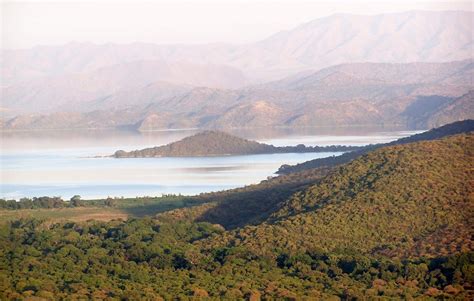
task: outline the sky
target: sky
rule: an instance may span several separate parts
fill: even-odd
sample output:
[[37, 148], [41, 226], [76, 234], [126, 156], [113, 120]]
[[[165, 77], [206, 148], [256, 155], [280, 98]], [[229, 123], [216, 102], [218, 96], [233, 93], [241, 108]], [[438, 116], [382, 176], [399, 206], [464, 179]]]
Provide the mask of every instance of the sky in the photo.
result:
[[70, 42], [121, 43], [146, 42], [160, 44], [246, 43], [256, 41], [282, 30], [287, 30], [306, 22], [336, 13], [368, 14], [366, 15], [414, 10], [474, 10], [474, 1], [389, 0], [385, 1], [343, 0], [324, 1], [292, 0], [194, 0], [119, 1], [107, 0], [72, 1], [67, 0], [46, 2], [37, 0], [17, 1], [1, 0], [1, 34], [0, 47], [6, 49], [30, 48], [39, 45], [58, 45]]

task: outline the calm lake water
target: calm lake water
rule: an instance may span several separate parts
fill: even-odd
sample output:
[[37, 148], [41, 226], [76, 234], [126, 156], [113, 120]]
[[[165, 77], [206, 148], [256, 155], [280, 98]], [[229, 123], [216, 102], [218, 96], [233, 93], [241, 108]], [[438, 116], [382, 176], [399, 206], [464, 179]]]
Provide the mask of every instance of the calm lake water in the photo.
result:
[[[313, 159], [336, 155], [341, 153], [300, 153], [199, 158], [129, 158], [125, 159], [103, 158], [91, 158], [98, 155], [109, 155], [119, 149], [130, 150], [166, 144], [194, 134], [196, 130], [179, 130], [175, 131], [152, 132], [143, 134], [132, 132], [102, 131], [60, 131], [1, 133], [0, 164], [1, 168], [0, 181], [0, 198], [15, 198], [41, 196], [60, 196], [67, 199], [77, 194], [86, 199], [111, 196], [116, 197], [154, 196], [171, 193], [189, 195], [238, 187], [259, 182], [271, 175], [283, 164], [294, 164]], [[387, 142], [419, 132], [376, 128], [334, 129], [279, 129], [239, 130], [231, 133], [250, 139], [279, 146], [303, 144], [310, 145], [362, 145]]]

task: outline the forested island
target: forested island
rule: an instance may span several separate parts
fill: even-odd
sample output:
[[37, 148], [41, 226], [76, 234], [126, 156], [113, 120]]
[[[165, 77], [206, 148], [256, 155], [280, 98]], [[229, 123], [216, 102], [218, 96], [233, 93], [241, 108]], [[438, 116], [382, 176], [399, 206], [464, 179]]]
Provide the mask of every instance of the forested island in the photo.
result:
[[323, 146], [306, 146], [302, 144], [295, 146], [287, 146], [279, 147], [245, 139], [238, 137], [219, 131], [204, 131], [185, 138], [179, 141], [162, 146], [127, 152], [122, 150], [117, 151], [111, 156], [117, 158], [163, 157], [189, 157], [212, 156], [246, 155], [259, 154], [288, 153], [329, 152], [344, 152], [351, 151], [361, 148], [356, 146], [343, 146], [339, 145]]

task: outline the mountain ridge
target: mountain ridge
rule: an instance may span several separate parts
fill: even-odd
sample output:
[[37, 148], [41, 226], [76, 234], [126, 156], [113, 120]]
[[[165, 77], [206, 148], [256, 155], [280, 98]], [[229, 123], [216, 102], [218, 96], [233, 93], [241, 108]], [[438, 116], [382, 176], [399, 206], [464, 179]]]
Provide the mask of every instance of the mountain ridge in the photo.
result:
[[[92, 121], [97, 128], [101, 123], [114, 124], [121, 128], [149, 130], [189, 127], [208, 128], [280, 126], [297, 127], [308, 127], [354, 125], [401, 125], [416, 128], [428, 128], [466, 118], [474, 118], [474, 110], [469, 105], [472, 99], [474, 65], [470, 59], [451, 63], [381, 64], [366, 63], [362, 64], [344, 64], [270, 83], [241, 89], [224, 89], [168, 85], [153, 90], [150, 86], [113, 95], [84, 103], [86, 107], [98, 112], [101, 107], [108, 108], [102, 113], [110, 117], [106, 120], [102, 119], [90, 120], [101, 113], [83, 112], [77, 126], [66, 124], [59, 128], [86, 127]], [[6, 116], [3, 129], [39, 129], [34, 119], [16, 127], [8, 127], [8, 118]], [[377, 77], [387, 78], [382, 84], [373, 82], [374, 76], [370, 70], [378, 70]], [[148, 116], [154, 114], [161, 117], [146, 121], [146, 127], [139, 126]], [[330, 75], [335, 77], [328, 83], [319, 80]], [[467, 103], [466, 110], [450, 108], [450, 104], [455, 106], [464, 107], [463, 103]], [[54, 128], [55, 122], [51, 119], [51, 126], [41, 123], [46, 128]], [[349, 77], [339, 75], [348, 71], [352, 73]], [[49, 117], [45, 113], [41, 118], [46, 121]], [[462, 101], [455, 100], [464, 97]]]
[[[469, 11], [407, 11], [407, 12], [372, 15], [344, 15], [336, 14], [314, 20], [274, 34], [257, 42], [238, 45], [217, 43], [202, 45], [161, 45], [149, 43], [112, 44], [74, 43], [61, 46], [39, 47], [32, 50], [6, 50], [2, 56], [6, 69], [10, 71], [5, 77], [6, 82], [14, 83], [20, 77], [30, 78], [46, 75], [90, 71], [102, 66], [142, 59], [162, 59], [173, 62], [185, 60], [192, 62], [210, 63], [229, 65], [242, 70], [248, 76], [266, 81], [277, 79], [309, 69], [320, 69], [328, 66], [346, 62], [364, 61], [381, 62], [448, 61], [471, 58], [472, 36], [471, 22], [473, 13]], [[40, 65], [29, 51], [35, 51], [43, 61]], [[81, 56], [88, 56], [89, 60], [84, 60]]]
[[[113, 109], [116, 119], [106, 124], [116, 124], [121, 128], [136, 128], [148, 115], [155, 114], [164, 117], [147, 121], [143, 129], [164, 129], [182, 125], [201, 128], [236, 127], [248, 126], [322, 126], [376, 124], [394, 124], [420, 128], [435, 126], [461, 118], [472, 118], [472, 113], [448, 108], [449, 99], [442, 103], [440, 98], [458, 98], [473, 90], [473, 68], [474, 37], [471, 24], [474, 17], [474, 12], [450, 11], [410, 11], [377, 15], [334, 15], [312, 21], [253, 43], [238, 45], [211, 44], [207, 45], [157, 45], [144, 43], [95, 45], [90, 43], [19, 50], [3, 51], [0, 58], [2, 78], [0, 98], [2, 119], [9, 119], [22, 114], [41, 113], [45, 122], [48, 114], [69, 111], [82, 112], [84, 121], [78, 121], [78, 127], [87, 127], [90, 122], [99, 127], [102, 120], [90, 120], [89, 112]], [[413, 103], [426, 101], [419, 98], [439, 96], [439, 108], [449, 110], [444, 112], [405, 112]], [[183, 87], [164, 88], [160, 91], [147, 88], [149, 83], [166, 81]], [[191, 91], [201, 86], [221, 89], [213, 95], [192, 95]], [[131, 108], [135, 109], [133, 120], [121, 121], [120, 113]], [[270, 107], [268, 118], [252, 102], [263, 101]], [[173, 103], [186, 95], [189, 106], [173, 106]], [[25, 121], [20, 129], [36, 128], [34, 120], [29, 126]], [[41, 123], [46, 128], [56, 127], [60, 122], [52, 121], [51, 126]], [[240, 113], [235, 111], [223, 116], [231, 108], [242, 108]], [[243, 114], [243, 119], [236, 118], [235, 114]], [[12, 124], [3, 120], [2, 125]]]
[[[285, 202], [281, 203], [278, 210], [266, 221], [254, 226], [248, 226], [228, 232], [221, 236], [208, 239], [202, 242], [202, 246], [211, 247], [236, 245], [253, 249], [264, 254], [274, 248], [296, 253], [317, 249], [326, 252], [334, 252], [346, 250], [371, 254], [382, 252], [391, 256], [434, 256], [443, 246], [437, 246], [436, 252], [430, 248], [430, 241], [424, 241], [420, 249], [413, 248], [416, 241], [433, 238], [432, 234], [447, 228], [456, 229], [465, 227], [474, 219], [472, 202], [469, 169], [472, 165], [474, 137], [472, 133], [449, 136], [441, 139], [389, 146], [372, 151], [347, 164], [335, 169], [313, 185], [301, 192], [297, 192]], [[450, 239], [444, 242], [448, 245], [441, 253], [446, 255], [474, 248], [472, 240], [468, 233], [462, 240]], [[404, 190], [397, 190], [398, 185], [402, 185]], [[358, 243], [353, 243], [356, 236]]]

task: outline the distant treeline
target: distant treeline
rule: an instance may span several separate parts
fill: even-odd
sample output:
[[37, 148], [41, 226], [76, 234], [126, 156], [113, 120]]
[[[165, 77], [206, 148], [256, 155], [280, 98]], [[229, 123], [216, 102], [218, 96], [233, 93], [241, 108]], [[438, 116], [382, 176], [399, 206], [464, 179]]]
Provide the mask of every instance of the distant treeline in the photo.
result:
[[74, 202], [65, 201], [59, 197], [48, 197], [35, 197], [31, 199], [29, 198], [23, 198], [18, 201], [14, 200], [10, 200], [0, 199], [0, 208], [7, 209], [30, 209], [49, 208], [47, 209], [54, 208], [59, 208], [76, 206], [78, 204]]
[[117, 197], [113, 198], [110, 197], [102, 199], [88, 200], [82, 200], [80, 196], [78, 195], [73, 196], [70, 200], [64, 200], [60, 197], [52, 197], [46, 196], [30, 198], [22, 198], [18, 201], [12, 199], [10, 200], [0, 199], [0, 209], [14, 210], [27, 209], [44, 209], [63, 208], [86, 207], [90, 206], [97, 207], [127, 207], [138, 204], [143, 205], [148, 205], [152, 203], [161, 203], [184, 199], [182, 195], [164, 194], [162, 196], [156, 197], [152, 197], [146, 196], [142, 197], [130, 198]]
[[71, 198], [70, 200], [66, 201], [59, 197], [48, 197], [48, 196], [29, 198], [23, 198], [18, 201], [14, 200], [10, 200], [0, 199], [0, 208], [13, 210], [20, 209], [45, 209], [73, 207], [90, 206], [96, 206], [100, 205], [107, 206], [111, 207], [115, 205], [116, 199], [108, 198], [103, 200], [89, 201], [82, 200], [80, 196], [76, 195]]

